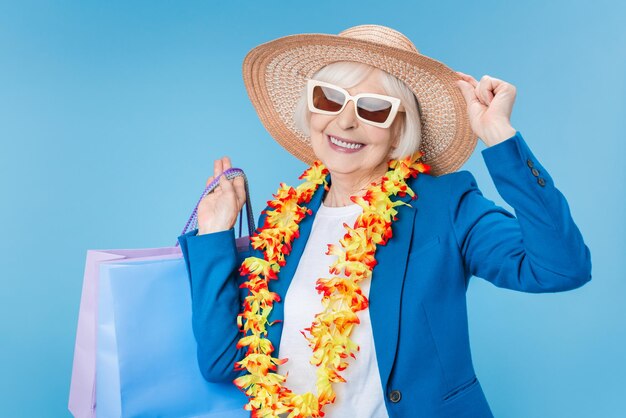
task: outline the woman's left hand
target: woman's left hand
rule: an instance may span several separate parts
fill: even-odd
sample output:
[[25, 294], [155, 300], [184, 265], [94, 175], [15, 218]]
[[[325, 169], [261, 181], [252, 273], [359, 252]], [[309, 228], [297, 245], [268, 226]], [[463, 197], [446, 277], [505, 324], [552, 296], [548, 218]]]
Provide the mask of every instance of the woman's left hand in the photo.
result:
[[471, 127], [474, 133], [488, 146], [495, 145], [515, 135], [516, 131], [511, 125], [510, 118], [516, 94], [516, 87], [504, 81], [485, 75], [478, 81], [471, 76], [457, 71], [457, 73], [463, 79], [456, 82], [466, 102]]

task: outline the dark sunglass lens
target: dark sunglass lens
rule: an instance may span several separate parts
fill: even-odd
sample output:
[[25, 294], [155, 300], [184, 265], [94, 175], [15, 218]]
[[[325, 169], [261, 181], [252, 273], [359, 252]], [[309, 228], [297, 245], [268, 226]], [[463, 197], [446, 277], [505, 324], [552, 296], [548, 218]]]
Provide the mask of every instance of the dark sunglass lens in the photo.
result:
[[345, 100], [345, 95], [341, 92], [335, 89], [327, 87], [315, 86], [313, 90], [313, 105], [318, 109], [332, 112], [339, 111], [343, 105]]
[[368, 97], [366, 98], [362, 98], [358, 100], [357, 107], [358, 114], [363, 118], [370, 121], [380, 123], [385, 122], [391, 113], [392, 105], [389, 101], [382, 99]]

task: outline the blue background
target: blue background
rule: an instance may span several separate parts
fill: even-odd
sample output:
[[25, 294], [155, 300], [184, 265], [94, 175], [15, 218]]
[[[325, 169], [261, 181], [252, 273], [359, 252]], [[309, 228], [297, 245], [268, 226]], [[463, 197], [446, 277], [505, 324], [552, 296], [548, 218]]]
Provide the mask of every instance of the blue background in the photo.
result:
[[[519, 92], [511, 119], [566, 197], [593, 256], [593, 279], [587, 286], [568, 293], [533, 295], [499, 289], [479, 279], [472, 280], [468, 294], [471, 340], [476, 369], [496, 417], [619, 417], [626, 411], [626, 376], [625, 189], [626, 51], [625, 6], [615, 1], [438, 2], [356, 1], [279, 2], [69, 1], [43, 2], [0, 2], [0, 223], [1, 228], [0, 353], [0, 415], [16, 417], [57, 417], [70, 415], [66, 409], [86, 249], [153, 247], [173, 245], [212, 171], [213, 159], [228, 155], [249, 174], [256, 215], [282, 180], [292, 185], [305, 166], [280, 148], [266, 133], [249, 101], [240, 75], [244, 54], [260, 43], [294, 33], [337, 33], [350, 26], [368, 23], [384, 24], [404, 32], [423, 53], [477, 78], [486, 73], [514, 84]], [[480, 155], [482, 142], [464, 168], [474, 173], [484, 194], [502, 205]]]

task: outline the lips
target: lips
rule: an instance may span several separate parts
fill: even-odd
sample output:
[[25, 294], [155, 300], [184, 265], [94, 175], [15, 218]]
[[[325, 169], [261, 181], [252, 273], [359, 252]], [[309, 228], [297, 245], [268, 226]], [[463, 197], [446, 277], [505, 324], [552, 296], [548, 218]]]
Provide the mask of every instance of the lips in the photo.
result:
[[339, 152], [350, 153], [356, 152], [360, 150], [365, 147], [365, 144], [359, 143], [358, 142], [339, 137], [328, 135], [327, 137], [330, 145], [333, 149]]

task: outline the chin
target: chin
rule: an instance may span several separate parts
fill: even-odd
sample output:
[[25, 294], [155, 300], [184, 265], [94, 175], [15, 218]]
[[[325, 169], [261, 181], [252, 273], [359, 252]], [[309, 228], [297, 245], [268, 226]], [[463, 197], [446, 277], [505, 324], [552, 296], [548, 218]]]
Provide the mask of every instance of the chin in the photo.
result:
[[325, 135], [321, 135], [313, 143], [313, 150], [317, 159], [321, 161], [331, 174], [349, 175], [353, 174], [360, 177], [364, 176], [368, 176], [379, 171], [386, 171], [387, 164], [388, 159], [383, 156], [377, 156], [371, 155], [373, 150], [369, 149], [370, 145], [358, 152], [346, 153], [335, 150], [327, 142]]

